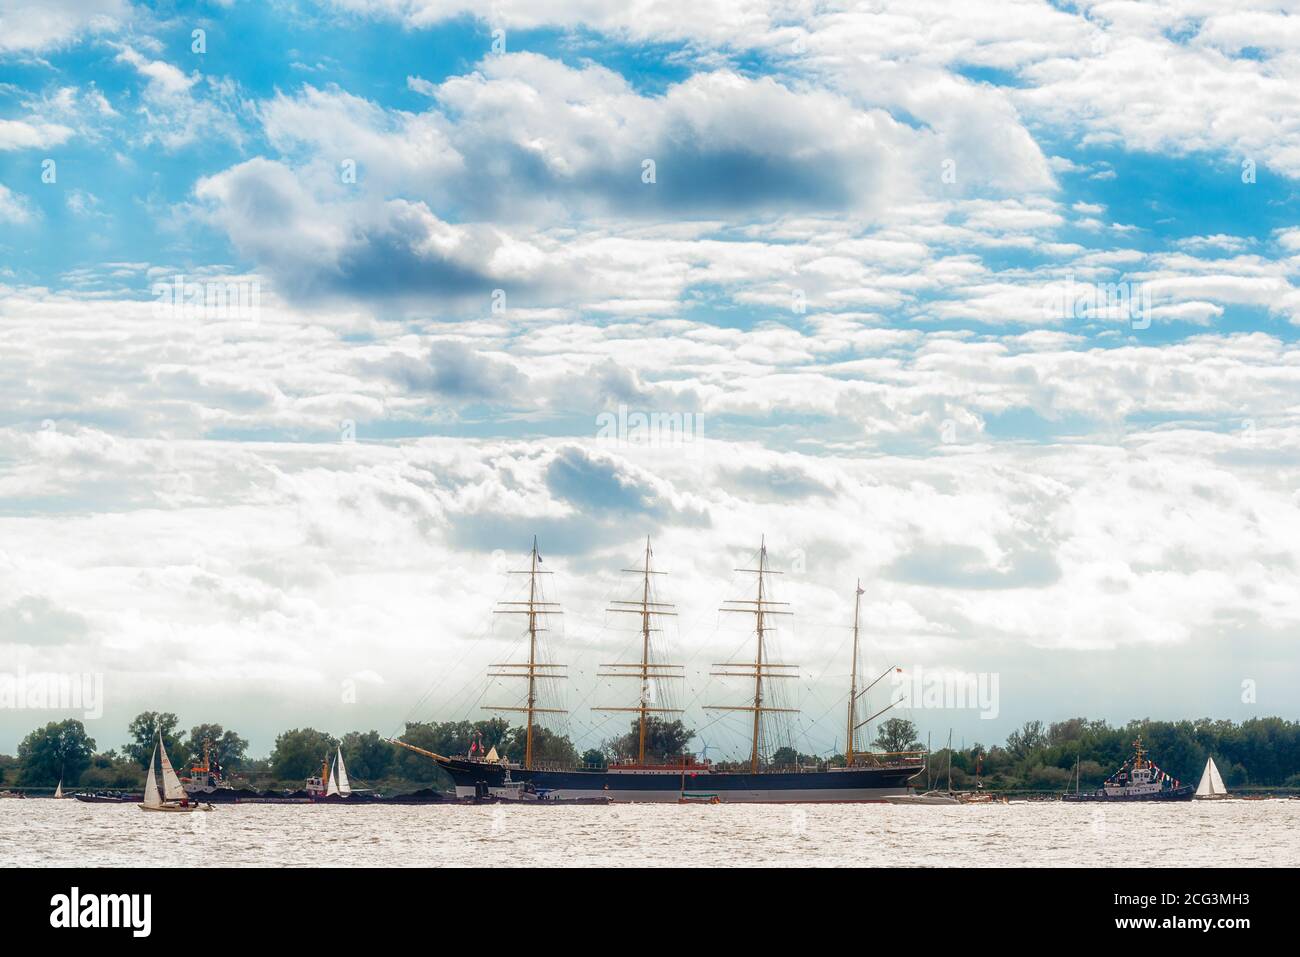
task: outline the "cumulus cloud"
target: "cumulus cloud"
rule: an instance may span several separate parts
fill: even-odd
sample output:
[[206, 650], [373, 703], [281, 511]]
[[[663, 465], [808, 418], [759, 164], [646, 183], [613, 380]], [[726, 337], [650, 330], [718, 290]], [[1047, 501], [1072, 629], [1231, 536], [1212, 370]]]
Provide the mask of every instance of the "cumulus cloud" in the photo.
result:
[[47, 597], [36, 595], [25, 595], [0, 608], [0, 643], [39, 646], [60, 645], [83, 640], [88, 635], [88, 624], [81, 615], [63, 610], [53, 605]]
[[126, 19], [130, 8], [126, 0], [0, 0], [0, 53], [28, 51], [40, 52], [68, 44], [83, 34], [114, 29]]
[[32, 122], [20, 120], [0, 120], [0, 151], [11, 151], [31, 149], [43, 149], [59, 145], [67, 141], [73, 131], [66, 126], [41, 122]]
[[[293, 294], [347, 293], [380, 298], [417, 294], [460, 296], [492, 289], [504, 276], [523, 283], [531, 281], [526, 269], [513, 273], [509, 267], [520, 262], [492, 228], [457, 227], [441, 220], [422, 203], [394, 199], [375, 206], [367, 204], [328, 204], [309, 192], [291, 169], [283, 164], [258, 158], [199, 181], [194, 192], [213, 221], [226, 231], [240, 253], [274, 274], [285, 290]], [[499, 277], [491, 275], [493, 265], [504, 261]]]
[[[486, 30], [453, 73], [352, 86], [356, 75], [323, 58], [311, 81], [248, 98], [252, 82], [192, 72], [142, 29], [112, 45], [124, 90], [59, 78], [0, 124], [6, 156], [93, 140], [125, 170], [142, 167], [137, 149], [183, 173], [137, 191], [63, 182], [50, 216], [107, 231], [126, 203], [185, 229], [174, 246], [63, 263], [55, 234], [39, 236], [56, 267], [36, 285], [26, 264], [0, 268], [0, 624], [26, 666], [105, 669], [121, 711], [158, 692], [160, 676], [189, 676], [184, 708], [238, 708], [254, 738], [288, 721], [337, 727], [337, 682], [362, 674], [385, 695], [345, 719], [391, 723], [393, 702], [417, 698], [419, 662], [456, 683], [482, 685], [456, 669], [502, 586], [499, 570], [536, 535], [581, 634], [570, 650], [580, 667], [611, 642], [591, 623], [650, 534], [700, 654], [730, 654], [737, 636], [708, 626], [763, 535], [803, 618], [783, 636], [793, 660], [824, 661], [850, 619], [854, 580], [882, 655], [1024, 676], [1041, 650], [1090, 651], [1102, 675], [1154, 648], [1172, 673], [1234, 628], [1293, 642], [1300, 629], [1295, 593], [1300, 353], [1283, 323], [1300, 321], [1300, 233], [1279, 207], [1201, 227], [1123, 206], [1132, 151], [1201, 152], [1215, 165], [1250, 154], [1290, 176], [1294, 51], [1289, 20], [1211, 5], [885, 2], [855, 7], [714, 3], [683, 5], [502, 4], [509, 53], [488, 56]], [[260, 316], [166, 315], [145, 293], [175, 275], [262, 283]], [[601, 431], [605, 413], [700, 417], [692, 442], [638, 442]], [[355, 2], [354, 11], [414, 31], [478, 9], [420, 0]], [[1150, 295], [1149, 326], [1106, 307], [1066, 311], [1062, 292], [1128, 286]], [[663, 41], [670, 72], [653, 78], [614, 69], [625, 41]], [[31, 199], [0, 186], [0, 218], [22, 239], [47, 227]], [[519, 52], [518, 32], [536, 25], [570, 29], [554, 57]], [[72, 43], [91, 28], [82, 24], [28, 45]], [[1149, 712], [1144, 688], [1115, 715]]]
[[426, 360], [415, 359], [402, 355], [395, 356], [379, 364], [378, 368], [409, 390], [434, 392], [456, 400], [472, 400], [479, 399], [508, 402], [518, 398], [518, 389], [527, 380], [512, 363], [502, 358], [485, 355], [470, 348], [466, 343], [445, 339], [435, 346]]
[[15, 224], [22, 224], [30, 221], [35, 215], [28, 201], [22, 196], [13, 192], [3, 184], [0, 184], [0, 222], [7, 222]]
[[[752, 79], [724, 71], [696, 74], [657, 97], [638, 94], [620, 74], [596, 64], [577, 69], [536, 54], [522, 53], [484, 59], [473, 74], [452, 78], [430, 90], [440, 106], [456, 118], [454, 141], [480, 179], [472, 184], [479, 202], [497, 199], [492, 211], [509, 216], [511, 205], [530, 205], [529, 195], [548, 197], [556, 204], [603, 207], [620, 211], [699, 214], [740, 210], [867, 207], [879, 202], [882, 190], [898, 191], [911, 172], [906, 154], [916, 136], [883, 111], [858, 110], [848, 100], [818, 89], [794, 90], [769, 77]], [[654, 162], [654, 183], [645, 182], [646, 160]], [[503, 196], [500, 183], [511, 183], [511, 192]]]

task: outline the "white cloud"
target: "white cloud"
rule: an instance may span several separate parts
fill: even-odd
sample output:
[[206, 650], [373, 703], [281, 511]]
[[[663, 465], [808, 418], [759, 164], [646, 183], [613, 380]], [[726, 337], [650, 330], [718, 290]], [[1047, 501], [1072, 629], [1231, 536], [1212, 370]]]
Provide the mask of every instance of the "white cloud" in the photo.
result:
[[471, 0], [332, 0], [337, 7], [366, 15], [394, 19], [415, 29], [466, 15], [490, 19], [493, 25], [523, 29], [541, 26], [586, 27], [604, 32], [617, 33], [629, 39], [694, 39], [717, 44], [746, 42], [767, 32], [772, 23], [772, 5], [766, 0], [667, 0], [650, 4], [608, 4], [586, 0], [552, 3], [543, 6], [523, 0], [498, 0], [488, 10]]
[[67, 127], [59, 124], [0, 119], [0, 151], [11, 151], [33, 149], [44, 149], [59, 145], [67, 141], [73, 131]]
[[[709, 62], [709, 50], [757, 51], [822, 77], [866, 103], [917, 117], [936, 130], [935, 158], [952, 157], [973, 176], [996, 187], [1050, 188], [1051, 170], [1019, 115], [1093, 143], [1120, 143], [1125, 149], [1183, 154], [1198, 150], [1232, 159], [1255, 158], [1290, 176], [1300, 176], [1300, 97], [1297, 71], [1300, 27], [1273, 2], [1228, 11], [1201, 0], [1158, 0], [1142, 5], [1089, 2], [1072, 11], [1041, 0], [983, 0], [964, 4], [886, 0], [865, 8], [841, 9], [757, 2], [609, 7], [580, 0], [545, 5], [509, 2], [493, 4], [491, 23], [509, 28], [582, 27], [629, 40], [690, 41], [700, 62]], [[453, 0], [336, 0], [337, 6], [419, 28], [467, 14], [484, 18], [483, 8]], [[961, 73], [969, 67], [1007, 71], [1015, 84], [973, 83]], [[1114, 170], [1101, 170], [1093, 178], [1114, 178]]]
[[235, 84], [228, 79], [205, 77], [197, 71], [187, 74], [167, 61], [151, 59], [129, 45], [122, 45], [116, 59], [134, 68], [145, 81], [141, 105], [137, 111], [146, 124], [145, 142], [158, 142], [170, 151], [190, 145], [201, 137], [227, 138], [237, 144], [242, 142], [243, 134], [237, 115], [241, 107]]
[[[788, 88], [770, 77], [752, 79], [727, 71], [694, 74], [657, 97], [638, 94], [620, 74], [593, 64], [578, 70], [540, 55], [523, 53], [483, 59], [474, 73], [449, 79], [433, 89], [437, 104], [457, 119], [449, 135], [465, 162], [471, 198], [501, 217], [517, 217], [539, 206], [552, 217], [578, 210], [704, 216], [710, 212], [778, 208], [871, 208], [887, 193], [900, 196], [914, 187], [910, 154], [922, 137], [897, 123], [885, 111], [856, 109], [847, 99], [822, 90]], [[646, 160], [655, 163], [655, 182], [643, 181]]]
[[8, 222], [16, 224], [21, 224], [31, 221], [35, 215], [28, 201], [22, 196], [13, 192], [4, 185], [0, 183], [0, 222]]
[[129, 9], [125, 0], [0, 0], [0, 53], [23, 51], [39, 52], [68, 44], [83, 34], [115, 29], [126, 17]]

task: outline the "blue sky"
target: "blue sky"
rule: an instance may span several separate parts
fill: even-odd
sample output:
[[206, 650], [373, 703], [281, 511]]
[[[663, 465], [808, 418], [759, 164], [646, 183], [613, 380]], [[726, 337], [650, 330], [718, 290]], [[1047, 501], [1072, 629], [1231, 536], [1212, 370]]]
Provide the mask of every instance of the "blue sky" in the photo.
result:
[[[145, 706], [242, 728], [262, 751], [281, 726], [393, 727], [436, 675], [458, 674], [433, 701], [441, 717], [478, 713], [450, 687], [483, 688], [473, 644], [502, 585], [501, 560], [541, 534], [574, 615], [558, 654], [583, 665], [618, 646], [600, 610], [649, 533], [695, 623], [678, 640], [706, 655], [732, 646], [714, 611], [761, 534], [790, 569], [791, 600], [808, 612], [784, 640], [811, 669], [800, 686], [805, 715], [829, 712], [845, 676], [835, 670], [854, 579], [864, 579], [874, 654], [914, 666], [1003, 675], [1000, 717], [918, 712], [918, 724], [993, 741], [1025, 718], [1294, 715], [1300, 603], [1295, 596], [1300, 292], [1300, 29], [1286, 4], [976, 2], [968, 4], [664, 3], [634, 13], [617, 4], [365, 0], [135, 4], [123, 0], [0, 1], [0, 621], [10, 670], [104, 673], [108, 742]], [[602, 436], [598, 417], [617, 410], [698, 417], [696, 435]], [[801, 747], [834, 748], [838, 724], [803, 718]], [[611, 729], [578, 705], [568, 730], [590, 745]], [[159, 301], [178, 275], [204, 302], [188, 312]], [[36, 722], [21, 712], [0, 715], [0, 749]], [[1133, 662], [1164, 670], [1154, 685], [1132, 682]], [[740, 747], [741, 733], [721, 726], [710, 744]], [[251, 305], [234, 313], [218, 305], [231, 290]]]

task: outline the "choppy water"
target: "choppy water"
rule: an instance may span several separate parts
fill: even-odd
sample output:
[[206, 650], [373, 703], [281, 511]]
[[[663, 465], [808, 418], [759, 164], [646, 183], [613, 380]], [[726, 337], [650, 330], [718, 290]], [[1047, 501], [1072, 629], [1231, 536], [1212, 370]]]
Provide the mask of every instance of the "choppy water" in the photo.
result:
[[228, 805], [206, 814], [160, 815], [143, 813], [135, 806], [32, 799], [0, 801], [0, 866], [261, 866], [359, 865], [382, 866], [620, 866], [694, 865], [733, 866], [960, 866], [1032, 865], [1300, 866], [1300, 801], [1234, 801], [1097, 807], [1046, 802], [945, 807], [869, 805], [619, 805], [608, 807], [429, 806], [375, 807]]

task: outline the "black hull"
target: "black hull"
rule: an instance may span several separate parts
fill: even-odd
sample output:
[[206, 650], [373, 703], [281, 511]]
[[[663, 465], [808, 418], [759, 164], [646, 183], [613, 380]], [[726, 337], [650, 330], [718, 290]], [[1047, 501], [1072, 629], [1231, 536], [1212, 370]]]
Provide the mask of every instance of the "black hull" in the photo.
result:
[[142, 795], [135, 796], [125, 795], [121, 796], [88, 794], [73, 794], [75, 799], [84, 803], [92, 803], [115, 804], [138, 803], [144, 799]]
[[910, 793], [907, 783], [922, 769], [915, 766], [876, 767], [804, 772], [762, 771], [756, 773], [711, 771], [703, 768], [616, 770], [529, 770], [457, 758], [442, 758], [437, 762], [455, 781], [457, 797], [472, 798], [485, 787], [493, 790], [521, 783], [565, 799], [606, 797], [616, 802], [678, 803], [683, 800], [708, 803], [715, 797], [717, 803], [843, 803], [879, 802]]

